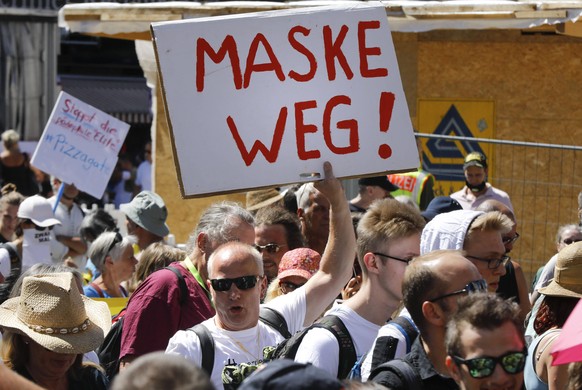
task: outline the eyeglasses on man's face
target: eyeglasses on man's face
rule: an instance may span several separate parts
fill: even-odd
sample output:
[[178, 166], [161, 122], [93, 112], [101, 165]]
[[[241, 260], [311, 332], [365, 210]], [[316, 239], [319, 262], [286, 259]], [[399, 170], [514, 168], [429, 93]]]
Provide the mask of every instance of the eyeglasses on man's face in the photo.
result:
[[281, 248], [285, 246], [286, 245], [281, 245], [274, 243], [270, 243], [265, 245], [260, 245], [256, 244], [252, 246], [260, 253], [264, 253], [262, 252], [265, 251], [270, 254], [274, 254], [278, 252]]
[[515, 352], [510, 352], [498, 357], [492, 357], [486, 356], [469, 359], [464, 359], [457, 356], [453, 356], [453, 359], [457, 365], [463, 364], [467, 366], [470, 375], [474, 378], [479, 379], [488, 377], [492, 375], [497, 364], [499, 363], [505, 372], [512, 375], [523, 372], [525, 366], [527, 355], [527, 351], [525, 348], [523, 351]]
[[430, 302], [435, 302], [442, 299], [452, 296], [463, 294], [467, 293], [468, 294], [480, 292], [487, 292], [487, 282], [483, 279], [479, 279], [481, 280], [477, 280], [469, 282], [463, 289], [459, 290], [439, 296], [435, 298], [428, 300]]
[[515, 243], [520, 237], [520, 235], [516, 232], [514, 236], [512, 237], [503, 237], [502, 240], [504, 245], [511, 244]]
[[510, 261], [511, 257], [506, 255], [501, 256], [501, 258], [495, 259], [488, 259], [475, 256], [467, 255], [465, 257], [485, 262], [489, 263], [488, 264], [488, 269], [495, 269], [502, 265], [504, 266]]
[[222, 292], [229, 291], [234, 283], [239, 290], [247, 290], [252, 288], [256, 286], [257, 281], [261, 279], [263, 276], [250, 275], [231, 279], [227, 278], [219, 279], [211, 279], [210, 281], [212, 286], [214, 290], [218, 292]]
[[406, 263], [407, 265], [413, 260], [412, 256], [411, 258], [402, 258], [385, 254], [384, 253], [376, 252], [372, 252], [373, 255], [379, 256], [394, 260]]

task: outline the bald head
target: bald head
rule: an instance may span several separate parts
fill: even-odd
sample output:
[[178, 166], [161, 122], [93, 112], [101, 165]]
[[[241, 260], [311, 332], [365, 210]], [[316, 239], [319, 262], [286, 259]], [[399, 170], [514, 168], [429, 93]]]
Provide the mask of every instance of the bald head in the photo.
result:
[[258, 275], [263, 275], [263, 262], [260, 253], [250, 245], [236, 241], [232, 241], [219, 246], [210, 256], [207, 267], [208, 267], [208, 274], [210, 279], [216, 276], [215, 273], [217, 268], [226, 266], [231, 267], [236, 267], [247, 262], [254, 262], [258, 271]]
[[406, 269], [402, 287], [404, 304], [410, 313], [413, 320], [422, 333], [429, 331], [422, 310], [423, 303], [452, 292], [462, 290], [468, 282], [483, 279], [475, 265], [463, 256], [462, 251], [450, 250], [437, 250], [414, 259]]

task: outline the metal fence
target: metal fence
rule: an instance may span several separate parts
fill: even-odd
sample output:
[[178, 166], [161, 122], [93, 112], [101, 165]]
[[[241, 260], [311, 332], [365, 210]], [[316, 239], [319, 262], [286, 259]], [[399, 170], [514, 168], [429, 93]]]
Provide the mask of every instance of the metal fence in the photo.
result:
[[[555, 236], [560, 225], [579, 223], [577, 197], [582, 188], [582, 175], [577, 175], [582, 169], [582, 147], [577, 146], [451, 136], [419, 133], [415, 135], [424, 143], [431, 138], [437, 138], [445, 142], [456, 143], [459, 150], [467, 150], [466, 145], [476, 143], [486, 146], [489, 165], [489, 174], [488, 181], [494, 186], [507, 192], [511, 199], [517, 220], [520, 237], [511, 253], [512, 258], [520, 263], [529, 282], [540, 266], [544, 265], [556, 252]], [[448, 180], [439, 180], [439, 173], [425, 168], [436, 176], [435, 195], [448, 195], [464, 184], [464, 176], [461, 164], [458, 170], [456, 188], [450, 185], [451, 172], [447, 172]], [[347, 199], [357, 193], [357, 184], [354, 179], [346, 182]]]
[[[421, 138], [438, 138], [452, 142], [465, 142], [491, 145], [492, 152], [488, 156], [490, 169], [489, 182], [496, 187], [506, 191], [510, 196], [517, 220], [520, 237], [510, 256], [521, 264], [527, 277], [531, 280], [538, 268], [547, 262], [556, 252], [555, 236], [560, 225], [579, 222], [577, 197], [582, 188], [582, 176], [578, 176], [577, 172], [582, 172], [582, 156], [578, 158], [582, 148], [578, 146], [515, 141], [423, 134], [417, 134]], [[464, 181], [462, 170], [458, 179]]]

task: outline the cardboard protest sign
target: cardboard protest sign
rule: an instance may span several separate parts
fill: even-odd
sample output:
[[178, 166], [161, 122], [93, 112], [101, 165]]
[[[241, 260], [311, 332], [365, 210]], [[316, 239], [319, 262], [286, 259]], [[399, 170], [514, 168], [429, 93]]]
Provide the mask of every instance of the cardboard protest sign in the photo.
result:
[[99, 199], [103, 196], [104, 191], [117, 162], [117, 156], [129, 130], [129, 125], [91, 106], [64, 92], [61, 92], [45, 128], [31, 161], [34, 166], [45, 172], [57, 177], [66, 183], [73, 184], [81, 190]]
[[151, 24], [182, 195], [190, 197], [313, 180], [322, 174], [323, 161], [331, 161], [337, 177], [350, 177], [367, 174], [417, 169], [419, 160], [385, 10], [382, 6], [354, 5], [347, 7], [321, 7], [197, 19]]

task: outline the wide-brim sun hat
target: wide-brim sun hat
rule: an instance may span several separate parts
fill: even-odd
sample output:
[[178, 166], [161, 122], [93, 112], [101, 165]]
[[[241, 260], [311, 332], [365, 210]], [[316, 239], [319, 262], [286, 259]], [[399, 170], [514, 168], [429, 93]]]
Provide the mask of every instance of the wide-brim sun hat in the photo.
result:
[[62, 223], [57, 219], [55, 217], [50, 202], [45, 198], [39, 195], [35, 195], [27, 198], [21, 203], [18, 209], [17, 216], [23, 219], [29, 219], [36, 225], [42, 227], [47, 227], [56, 225]]
[[102, 343], [111, 326], [111, 315], [107, 303], [94, 301], [80, 293], [75, 277], [69, 272], [63, 272], [25, 277], [23, 281], [21, 295], [6, 301], [0, 306], [0, 328], [25, 335], [43, 347], [53, 352], [67, 354], [83, 354], [97, 349]]
[[557, 258], [553, 280], [545, 287], [539, 289], [540, 294], [551, 296], [582, 298], [582, 242], [577, 242], [571, 244], [564, 248], [557, 254]]
[[163, 200], [159, 195], [150, 191], [142, 191], [134, 197], [130, 203], [120, 205], [120, 210], [130, 219], [135, 223], [144, 229], [154, 234], [159, 237], [164, 237], [168, 235], [170, 231], [166, 221], [168, 214], [167, 209]]
[[281, 200], [285, 195], [286, 191], [280, 192], [274, 188], [269, 189], [264, 189], [246, 192], [246, 209], [249, 211], [254, 211], [264, 207], [269, 206]]

